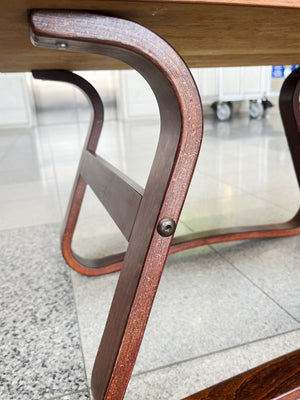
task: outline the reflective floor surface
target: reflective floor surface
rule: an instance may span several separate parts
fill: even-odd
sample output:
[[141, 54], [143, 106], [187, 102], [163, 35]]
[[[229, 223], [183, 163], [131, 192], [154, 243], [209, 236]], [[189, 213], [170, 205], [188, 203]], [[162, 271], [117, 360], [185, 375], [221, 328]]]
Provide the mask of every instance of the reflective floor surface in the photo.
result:
[[[119, 273], [93, 278], [81, 276], [68, 268], [62, 258], [59, 246], [59, 232], [88, 125], [89, 113], [86, 107], [65, 109], [53, 107], [38, 111], [36, 126], [26, 129], [9, 129], [0, 131], [0, 245], [1, 249], [0, 300], [1, 305], [0, 340], [0, 398], [4, 400], [81, 400], [90, 398], [90, 379], [92, 367]], [[169, 256], [125, 400], [178, 400], [199, 390], [263, 362], [300, 347], [300, 237], [227, 243], [204, 247]], [[274, 111], [264, 120], [250, 120], [248, 116], [235, 116], [230, 122], [217, 122], [211, 117], [206, 117], [203, 144], [198, 164], [176, 234], [218, 227], [284, 221], [292, 217], [299, 206], [299, 192], [280, 118]], [[118, 121], [110, 104], [98, 152], [140, 184], [145, 185], [157, 143], [159, 127], [158, 120]], [[84, 256], [106, 255], [126, 248], [126, 242], [92, 192], [88, 190], [73, 245]]]

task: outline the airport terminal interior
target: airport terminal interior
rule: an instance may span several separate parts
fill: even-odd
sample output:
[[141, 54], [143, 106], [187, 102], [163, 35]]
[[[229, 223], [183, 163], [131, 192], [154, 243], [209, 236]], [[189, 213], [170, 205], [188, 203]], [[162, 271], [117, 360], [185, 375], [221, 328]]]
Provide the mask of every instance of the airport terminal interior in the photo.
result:
[[[1, 310], [0, 329], [0, 398], [4, 400], [91, 400], [90, 379], [94, 361], [120, 272], [95, 277], [83, 276], [71, 269], [63, 259], [60, 248], [60, 231], [91, 117], [90, 105], [80, 90], [70, 84], [35, 80], [31, 74], [0, 74], [0, 246], [1, 250], [0, 297]], [[173, 254], [168, 257], [135, 367], [125, 396], [125, 400], [177, 400], [278, 356], [297, 349], [300, 341], [300, 256], [299, 235], [283, 238], [249, 240], [208, 245]], [[202, 98], [204, 113], [204, 134], [198, 162], [175, 235], [239, 225], [253, 225], [287, 221], [293, 217], [299, 208], [299, 190], [278, 107], [279, 90], [285, 77], [294, 66], [260, 67], [210, 68], [192, 70]], [[134, 71], [82, 71], [78, 73], [94, 85], [103, 99], [105, 119], [97, 153], [145, 188], [158, 141], [160, 121], [154, 96], [141, 77]], [[81, 256], [100, 257], [126, 250], [127, 242], [93, 192], [88, 187], [73, 241], [74, 248]]]

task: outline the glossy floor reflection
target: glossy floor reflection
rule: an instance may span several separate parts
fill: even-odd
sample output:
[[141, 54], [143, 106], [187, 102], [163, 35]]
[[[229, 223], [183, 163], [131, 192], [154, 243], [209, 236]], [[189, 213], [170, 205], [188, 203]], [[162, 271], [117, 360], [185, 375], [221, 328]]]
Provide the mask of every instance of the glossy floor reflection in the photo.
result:
[[[79, 400], [88, 398], [92, 366], [119, 273], [96, 278], [83, 277], [70, 270], [62, 259], [59, 247], [59, 229], [66, 207], [88, 125], [89, 112], [80, 102], [67, 110], [52, 108], [38, 111], [36, 127], [25, 130], [1, 130], [0, 135], [0, 183], [1, 287], [0, 294], [2, 311], [0, 329], [1, 376], [0, 397], [5, 400], [31, 400], [50, 399]], [[128, 400], [179, 399], [221, 380], [300, 346], [300, 254], [299, 237], [208, 246], [169, 256], [126, 398]], [[219, 227], [285, 221], [293, 216], [299, 205], [299, 191], [279, 116], [273, 111], [265, 120], [251, 120], [246, 116], [236, 116], [229, 122], [218, 122], [208, 115], [205, 121], [204, 138], [199, 160], [176, 234]], [[159, 120], [119, 121], [110, 101], [98, 152], [140, 184], [145, 185], [157, 144], [159, 129]], [[126, 242], [92, 192], [88, 189], [73, 245], [83, 255], [92, 256], [106, 255], [126, 249]]]

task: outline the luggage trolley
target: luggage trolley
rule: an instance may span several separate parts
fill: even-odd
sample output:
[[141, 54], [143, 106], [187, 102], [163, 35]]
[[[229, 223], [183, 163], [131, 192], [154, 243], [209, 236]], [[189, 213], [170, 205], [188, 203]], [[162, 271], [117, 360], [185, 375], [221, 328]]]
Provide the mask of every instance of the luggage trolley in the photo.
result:
[[270, 72], [270, 67], [266, 66], [251, 66], [249, 67], [237, 67], [217, 68], [213, 71], [206, 71], [209, 69], [203, 69], [199, 75], [199, 86], [205, 86], [206, 77], [210, 74], [210, 85], [211, 85], [212, 76], [215, 75], [215, 93], [209, 92], [205, 102], [209, 101], [212, 107], [218, 120], [223, 121], [229, 120], [232, 116], [233, 102], [244, 101], [249, 101], [249, 116], [254, 119], [262, 117], [265, 115], [267, 109], [273, 105], [267, 98], [269, 90], [270, 80], [268, 79]]

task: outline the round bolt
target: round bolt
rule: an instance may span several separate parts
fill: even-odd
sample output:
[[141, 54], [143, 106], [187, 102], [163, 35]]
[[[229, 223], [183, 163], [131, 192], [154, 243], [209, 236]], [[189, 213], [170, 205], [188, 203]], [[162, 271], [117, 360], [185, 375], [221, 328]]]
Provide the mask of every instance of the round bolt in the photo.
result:
[[161, 220], [160, 220], [158, 224], [157, 230], [160, 235], [164, 237], [166, 237], [170, 236], [174, 234], [176, 228], [176, 224], [174, 220], [170, 218], [165, 218]]
[[58, 42], [60, 43], [56, 43], [56, 48], [58, 49], [62, 49], [62, 50], [67, 48], [68, 46], [67, 44], [63, 42]]

